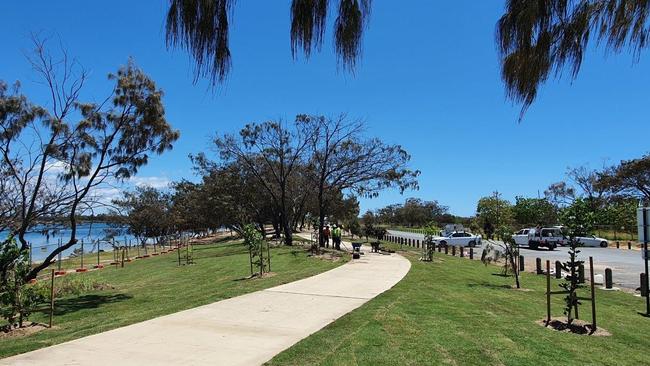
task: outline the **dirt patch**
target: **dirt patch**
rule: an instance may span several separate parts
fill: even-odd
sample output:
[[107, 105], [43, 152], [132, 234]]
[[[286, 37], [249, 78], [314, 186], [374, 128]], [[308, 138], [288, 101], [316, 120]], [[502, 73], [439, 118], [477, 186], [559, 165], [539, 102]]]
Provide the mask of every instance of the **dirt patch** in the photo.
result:
[[322, 252], [319, 254], [310, 254], [310, 257], [318, 259], [325, 260], [333, 262], [337, 262], [341, 260], [342, 254], [343, 253], [337, 252]]
[[245, 281], [258, 279], [262, 279], [272, 277], [273, 277], [278, 273], [272, 272], [267, 272], [260, 276], [259, 273], [255, 273], [251, 275], [244, 277], [234, 279], [233, 281]]
[[574, 319], [570, 326], [566, 322], [566, 318], [552, 318], [548, 326], [546, 325], [546, 319], [536, 321], [537, 325], [543, 326], [556, 331], [575, 334], [579, 335], [602, 336], [612, 336], [606, 329], [599, 327], [598, 326], [594, 333], [591, 324], [590, 324], [583, 320]]
[[46, 325], [38, 323], [32, 322], [27, 322], [23, 327], [17, 328], [11, 328], [10, 330], [8, 326], [0, 327], [0, 339], [14, 338], [27, 336], [49, 328]]

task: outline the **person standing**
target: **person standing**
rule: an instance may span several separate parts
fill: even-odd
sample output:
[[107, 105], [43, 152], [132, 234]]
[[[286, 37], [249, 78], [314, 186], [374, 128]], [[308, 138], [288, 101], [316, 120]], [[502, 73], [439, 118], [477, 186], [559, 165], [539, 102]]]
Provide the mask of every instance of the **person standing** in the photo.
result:
[[330, 232], [330, 228], [328, 224], [323, 230], [323, 243], [326, 248], [330, 247], [329, 246], [329, 238], [331, 233]]
[[334, 246], [336, 250], [340, 250], [341, 241], [341, 237], [342, 233], [341, 232], [341, 228], [336, 225], [334, 225], [332, 233], [333, 245]]

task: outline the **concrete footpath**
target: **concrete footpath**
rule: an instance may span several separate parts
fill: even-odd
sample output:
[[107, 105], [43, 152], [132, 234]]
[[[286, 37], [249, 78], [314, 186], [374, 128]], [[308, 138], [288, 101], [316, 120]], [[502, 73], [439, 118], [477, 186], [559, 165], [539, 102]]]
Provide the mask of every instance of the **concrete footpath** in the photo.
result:
[[210, 304], [23, 354], [0, 360], [0, 365], [240, 365], [259, 365], [335, 320], [395, 285], [407, 274], [410, 268], [410, 261], [397, 254], [386, 255], [371, 253], [364, 247], [365, 254], [359, 260], [355, 260], [327, 272], [305, 279]]

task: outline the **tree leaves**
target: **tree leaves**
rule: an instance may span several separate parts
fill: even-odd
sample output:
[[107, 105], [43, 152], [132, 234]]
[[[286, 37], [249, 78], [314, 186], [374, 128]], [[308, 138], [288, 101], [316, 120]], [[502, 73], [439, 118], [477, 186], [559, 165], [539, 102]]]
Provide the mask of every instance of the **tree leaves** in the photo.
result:
[[520, 120], [536, 98], [538, 89], [554, 72], [555, 77], [560, 77], [564, 70], [568, 70], [572, 79], [577, 77], [586, 51], [592, 39], [606, 44], [608, 51], [620, 52], [627, 47], [638, 57], [640, 51], [648, 46], [648, 37], [650, 33], [650, 25], [648, 21], [650, 2], [645, 1], [597, 0], [570, 0], [560, 1], [538, 0], [507, 0], [505, 14], [497, 22], [496, 39], [500, 54], [502, 66], [502, 78], [506, 86], [506, 95], [515, 102], [522, 104]]
[[[194, 60], [195, 70], [195, 82], [202, 77], [207, 77], [213, 86], [224, 82], [232, 67], [231, 54], [229, 44], [229, 25], [235, 0], [170, 0], [166, 21], [166, 42], [168, 47], [179, 47], [188, 51]], [[372, 0], [338, 0], [337, 15], [334, 28], [335, 50], [344, 69], [353, 71], [361, 54], [361, 40], [371, 12]], [[313, 49], [320, 51], [323, 42], [327, 16], [330, 5], [330, 0], [293, 0], [290, 8], [291, 18], [290, 34], [291, 52], [294, 59], [301, 50], [308, 59]]]

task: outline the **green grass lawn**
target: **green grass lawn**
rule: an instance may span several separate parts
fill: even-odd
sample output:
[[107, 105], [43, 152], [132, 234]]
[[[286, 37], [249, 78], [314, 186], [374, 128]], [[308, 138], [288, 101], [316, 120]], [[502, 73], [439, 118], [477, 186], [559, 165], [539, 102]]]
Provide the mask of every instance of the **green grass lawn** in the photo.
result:
[[[539, 326], [534, 322], [545, 317], [545, 277], [523, 273], [522, 284], [530, 292], [518, 291], [508, 287], [514, 283], [514, 279], [496, 276], [501, 270], [495, 266], [485, 267], [481, 262], [436, 253], [436, 261], [431, 263], [420, 262], [418, 253], [411, 251], [404, 254], [412, 263], [412, 268], [405, 278], [393, 288], [275, 357], [269, 364], [274, 365], [510, 365], [641, 365], [650, 363], [647, 353], [650, 346], [650, 319], [639, 316], [636, 312], [645, 308], [643, 300], [629, 294], [597, 290], [598, 324], [613, 334], [609, 337], [593, 337], [561, 333]], [[562, 316], [563, 306], [558, 294], [553, 300], [553, 316]], [[590, 307], [586, 304], [580, 307], [582, 318], [590, 321]], [[553, 280], [554, 289], [558, 281]]]
[[[108, 289], [90, 291], [57, 299], [54, 320], [54, 327], [28, 336], [0, 339], [0, 358], [44, 347], [213, 302], [304, 278], [333, 268], [347, 261], [347, 255], [337, 262], [308, 257], [305, 248], [300, 246], [275, 248], [271, 250], [271, 268], [275, 275], [259, 279], [246, 279], [250, 275], [249, 256], [241, 241], [230, 241], [217, 244], [194, 246], [195, 265], [177, 267], [177, 253], [171, 253], [129, 263], [123, 268], [108, 267], [101, 270], [78, 274], [71, 274], [55, 279], [59, 287], [67, 281], [79, 281], [109, 285]], [[35, 313], [30, 320], [47, 324], [47, 313]]]

